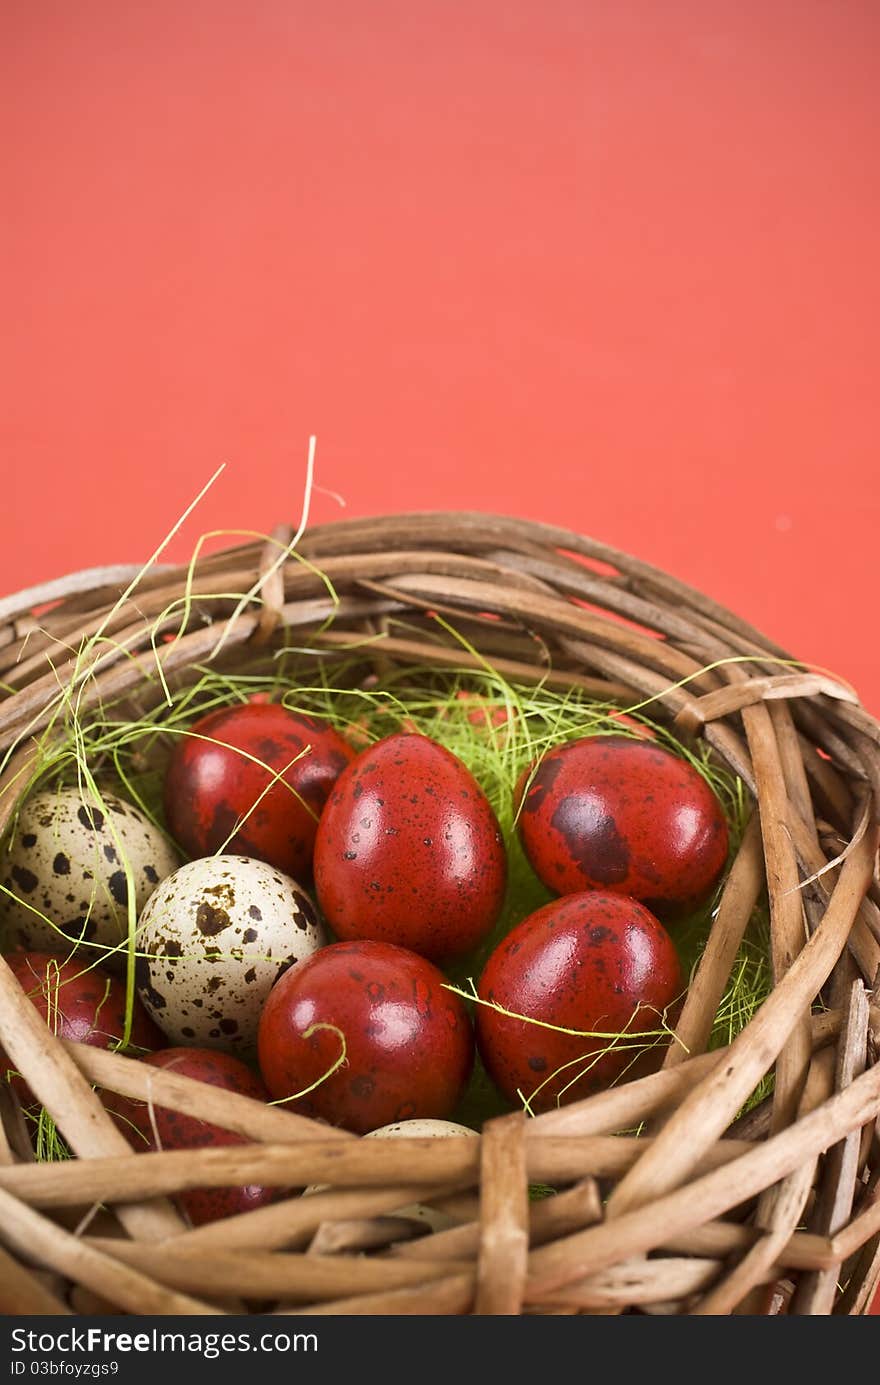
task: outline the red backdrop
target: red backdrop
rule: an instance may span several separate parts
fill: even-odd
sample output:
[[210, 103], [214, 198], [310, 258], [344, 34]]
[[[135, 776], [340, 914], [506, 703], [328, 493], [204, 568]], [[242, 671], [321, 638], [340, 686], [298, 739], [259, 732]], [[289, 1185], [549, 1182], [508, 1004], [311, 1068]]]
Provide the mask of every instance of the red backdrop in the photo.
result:
[[[346, 498], [350, 513], [446, 505], [495, 509], [569, 524], [653, 560], [729, 603], [803, 656], [840, 670], [880, 712], [880, 662], [873, 637], [872, 555], [879, 508], [874, 466], [880, 411], [876, 342], [880, 281], [877, 240], [880, 9], [870, 0], [687, 0], [592, 3], [588, 0], [379, 0], [117, 3], [113, 0], [10, 0], [2, 7], [4, 164], [2, 426], [5, 513], [0, 592], [80, 565], [143, 557], [221, 461], [229, 467], [177, 552], [206, 527], [265, 527], [299, 509], [307, 433], [319, 434], [320, 481]], [[321, 498], [317, 517], [339, 513]]]
[[[349, 513], [455, 506], [512, 512], [571, 525], [652, 560], [722, 599], [804, 657], [837, 670], [880, 712], [880, 664], [874, 640], [872, 558], [878, 521], [878, 162], [880, 8], [870, 0], [620, 0], [612, 5], [582, 0], [337, 0], [330, 6], [298, 0], [155, 0], [148, 6], [101, 0], [7, 0], [3, 8], [3, 316], [9, 331], [1, 365], [4, 517], [0, 593], [82, 565], [143, 558], [221, 461], [228, 468], [173, 551], [183, 557], [202, 529], [266, 527], [299, 511], [308, 433], [319, 435], [319, 482], [346, 498]], [[335, 500], [317, 497], [317, 518], [339, 514]]]

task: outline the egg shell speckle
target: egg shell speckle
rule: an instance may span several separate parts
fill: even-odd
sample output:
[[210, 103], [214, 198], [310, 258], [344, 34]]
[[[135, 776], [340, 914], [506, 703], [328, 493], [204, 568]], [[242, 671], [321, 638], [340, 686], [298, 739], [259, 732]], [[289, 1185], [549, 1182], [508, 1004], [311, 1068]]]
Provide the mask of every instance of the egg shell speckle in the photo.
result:
[[138, 987], [145, 1007], [172, 1043], [246, 1049], [255, 1043], [261, 1010], [275, 981], [290, 965], [312, 954], [327, 941], [310, 898], [295, 881], [265, 863], [244, 857], [223, 855], [197, 860], [182, 866], [157, 889], [140, 919], [138, 934]]
[[102, 806], [84, 798], [77, 787], [38, 791], [23, 804], [13, 832], [0, 857], [0, 880], [11, 893], [0, 896], [0, 932], [7, 947], [55, 951], [69, 940], [81, 940], [115, 949], [128, 934], [128, 886], [124, 865], [131, 867], [135, 891], [135, 912], [138, 916], [161, 880], [176, 869], [180, 859], [162, 834], [139, 809], [114, 794], [102, 791]]

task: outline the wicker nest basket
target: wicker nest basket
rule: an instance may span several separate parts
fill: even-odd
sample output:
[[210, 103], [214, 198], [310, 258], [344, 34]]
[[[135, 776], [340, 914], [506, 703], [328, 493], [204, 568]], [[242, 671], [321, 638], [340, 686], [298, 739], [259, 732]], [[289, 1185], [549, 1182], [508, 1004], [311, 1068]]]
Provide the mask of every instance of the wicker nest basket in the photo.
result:
[[[0, 749], [10, 755], [0, 781], [0, 830], [9, 821], [62, 689], [74, 686], [83, 710], [111, 698], [158, 699], [157, 657], [168, 679], [185, 683], [191, 667], [213, 655], [231, 665], [286, 638], [336, 657], [364, 640], [365, 671], [410, 665], [461, 669], [477, 659], [446, 638], [431, 613], [440, 612], [510, 681], [575, 685], [624, 706], [646, 698], [681, 739], [701, 738], [745, 783], [756, 808], [724, 887], [709, 939], [663, 1066], [654, 1073], [530, 1120], [520, 1113], [496, 1118], [473, 1140], [367, 1141], [167, 1072], [152, 1072], [154, 1100], [235, 1130], [249, 1143], [212, 1150], [134, 1155], [102, 1107], [96, 1088], [145, 1097], [143, 1068], [130, 1058], [62, 1042], [50, 1034], [0, 959], [0, 1041], [78, 1157], [62, 1163], [30, 1163], [10, 1094], [4, 1093], [0, 1134], [0, 1310], [12, 1312], [403, 1314], [858, 1313], [867, 1311], [880, 1271], [880, 1023], [875, 989], [880, 965], [880, 888], [875, 874], [880, 796], [880, 729], [847, 686], [801, 666], [749, 625], [676, 579], [604, 545], [549, 526], [471, 513], [428, 513], [343, 522], [307, 531], [290, 558], [291, 530], [199, 560], [184, 635], [153, 648], [157, 630], [180, 631], [180, 606], [161, 617], [186, 588], [187, 568], [152, 567], [121, 603], [135, 569], [104, 569], [76, 575], [0, 602]], [[773, 992], [729, 1048], [705, 1052], [709, 1030], [755, 901], [766, 884], [771, 916]], [[185, 1187], [250, 1183], [326, 1189], [191, 1230], [169, 1200]], [[409, 1240], [390, 1212], [417, 1199], [449, 1211], [452, 1227]], [[76, 669], [70, 652], [101, 627], [107, 638]], [[773, 1097], [737, 1118], [751, 1093], [774, 1070]], [[529, 1203], [528, 1183], [556, 1186], [557, 1196]], [[332, 604], [320, 573], [330, 576], [340, 602]], [[222, 598], [228, 592], [251, 592], [247, 603]]]

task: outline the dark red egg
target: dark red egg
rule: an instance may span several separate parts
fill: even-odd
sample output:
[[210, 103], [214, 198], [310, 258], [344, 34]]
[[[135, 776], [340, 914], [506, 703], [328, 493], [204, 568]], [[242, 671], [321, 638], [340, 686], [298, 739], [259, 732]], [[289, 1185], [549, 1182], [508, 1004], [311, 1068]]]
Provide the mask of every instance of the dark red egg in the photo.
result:
[[542, 882], [560, 895], [594, 888], [635, 897], [662, 914], [685, 912], [709, 898], [724, 868], [728, 852], [728, 827], [720, 801], [691, 764], [649, 741], [613, 735], [580, 739], [556, 748], [543, 757], [530, 781], [527, 773], [521, 781], [520, 792], [525, 791], [518, 823], [524, 850]]
[[383, 941], [406, 947], [436, 962], [467, 954], [488, 934], [500, 913], [506, 882], [506, 855], [499, 826], [486, 795], [456, 756], [425, 736], [404, 734], [384, 739], [357, 757], [344, 773], [331, 794], [319, 824], [314, 861], [316, 892], [326, 919], [339, 938]]
[[332, 786], [355, 753], [334, 729], [314, 718], [291, 713], [278, 704], [253, 702], [212, 712], [195, 723], [176, 745], [165, 776], [164, 799], [168, 829], [193, 859], [220, 851], [261, 859], [298, 880], [310, 874], [317, 822]]
[[683, 991], [683, 981], [675, 946], [661, 923], [639, 902], [617, 895], [586, 891], [549, 902], [514, 928], [492, 953], [479, 980], [478, 995], [491, 1005], [476, 1005], [477, 1042], [485, 1067], [500, 1091], [517, 1106], [524, 1097], [532, 1110], [541, 1111], [591, 1095], [622, 1074], [652, 1040], [621, 1040], [590, 1035], [644, 1034], [662, 1028], [661, 1019]]
[[[188, 1115], [155, 1104], [151, 1112], [147, 1103], [107, 1092], [103, 1101], [130, 1143], [138, 1151], [191, 1149], [237, 1145], [247, 1143], [243, 1136]], [[240, 1060], [217, 1050], [177, 1047], [149, 1055], [143, 1062], [263, 1102], [270, 1098], [261, 1080]], [[266, 1205], [282, 1195], [281, 1190], [250, 1185], [241, 1187], [193, 1189], [180, 1194], [178, 1199], [193, 1225], [199, 1225]]]
[[368, 941], [331, 944], [287, 970], [270, 993], [261, 1018], [258, 1041], [260, 1068], [269, 1091], [278, 1099], [306, 1092], [292, 1106], [298, 1111], [359, 1133], [413, 1117], [446, 1119], [455, 1108], [470, 1075], [474, 1053], [473, 1028], [462, 1000], [446, 988], [444, 975], [425, 959], [405, 949], [385, 943]]
[[[105, 1049], [116, 1047], [125, 1031], [126, 993], [124, 981], [77, 957], [37, 952], [14, 952], [4, 958], [20, 985], [54, 1034], [63, 1039]], [[135, 996], [129, 1047], [138, 1050], [160, 1049], [166, 1041]], [[25, 1105], [33, 1104], [34, 1097], [21, 1078], [15, 1077], [11, 1082]], [[10, 1069], [10, 1063], [0, 1047], [0, 1078]]]

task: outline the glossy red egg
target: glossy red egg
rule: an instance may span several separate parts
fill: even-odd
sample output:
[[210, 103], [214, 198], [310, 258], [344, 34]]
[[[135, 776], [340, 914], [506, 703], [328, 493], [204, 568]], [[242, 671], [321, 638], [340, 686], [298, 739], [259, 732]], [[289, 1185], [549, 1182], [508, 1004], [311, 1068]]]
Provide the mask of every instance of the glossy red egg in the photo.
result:
[[[21, 986], [53, 1033], [66, 1040], [106, 1049], [117, 1046], [125, 1030], [126, 992], [124, 980], [83, 959], [40, 952], [17, 952], [6, 955], [5, 960]], [[166, 1041], [135, 995], [129, 1047], [134, 1050], [160, 1049]], [[15, 1077], [11, 1082], [25, 1105], [33, 1104], [34, 1098], [21, 1078]], [[11, 1065], [0, 1047], [0, 1076], [4, 1075]]]
[[[470, 1075], [474, 1053], [473, 1028], [462, 1000], [445, 987], [445, 976], [424, 958], [402, 948], [379, 941], [332, 944], [293, 966], [276, 983], [263, 1010], [258, 1041], [260, 1070], [272, 1096], [285, 1099], [316, 1085], [291, 1105], [298, 1111], [359, 1133], [411, 1117], [447, 1118], [455, 1108]], [[344, 1050], [344, 1064], [337, 1066]]]
[[405, 734], [388, 737], [361, 754], [344, 772], [330, 796], [319, 825], [314, 858], [316, 892], [325, 917], [339, 938], [384, 941], [410, 949], [436, 962], [467, 954], [489, 933], [502, 907], [506, 880], [506, 855], [498, 823], [484, 792], [458, 758], [425, 736]]
[[291, 713], [278, 704], [253, 702], [212, 712], [195, 723], [176, 744], [166, 774], [164, 789], [165, 813], [170, 832], [193, 859], [220, 851], [261, 859], [299, 880], [310, 874], [317, 822], [332, 786], [355, 753], [333, 728], [314, 718]]
[[[486, 1069], [501, 1092], [517, 1106], [523, 1097], [539, 1112], [589, 1096], [622, 1074], [644, 1049], [645, 1041], [618, 1042], [589, 1036], [643, 1033], [661, 1028], [661, 1018], [683, 992], [683, 981], [675, 946], [661, 923], [637, 900], [588, 890], [549, 902], [515, 927], [491, 954], [478, 984], [478, 996], [512, 1014], [480, 1004], [476, 1008], [477, 1044]], [[580, 1031], [573, 1035], [556, 1029]]]
[[547, 887], [562, 895], [590, 888], [633, 896], [662, 914], [688, 911], [709, 898], [724, 868], [728, 852], [728, 827], [720, 802], [705, 780], [689, 763], [651, 742], [613, 735], [579, 739], [545, 754], [531, 780], [524, 776], [520, 787], [526, 791], [519, 818], [520, 837], [532, 866]]
[[[103, 1101], [135, 1150], [173, 1150], [228, 1146], [248, 1143], [243, 1136], [189, 1115], [156, 1105], [151, 1113], [147, 1103], [107, 1092]], [[175, 1047], [150, 1055], [143, 1060], [145, 1064], [171, 1071], [259, 1101], [268, 1101], [269, 1095], [262, 1081], [240, 1060], [217, 1050]], [[180, 1194], [178, 1200], [194, 1225], [199, 1225], [266, 1205], [282, 1195], [281, 1190], [250, 1185], [241, 1187], [193, 1189]]]

